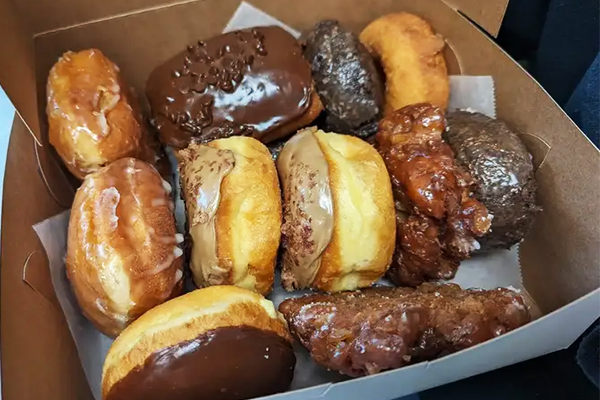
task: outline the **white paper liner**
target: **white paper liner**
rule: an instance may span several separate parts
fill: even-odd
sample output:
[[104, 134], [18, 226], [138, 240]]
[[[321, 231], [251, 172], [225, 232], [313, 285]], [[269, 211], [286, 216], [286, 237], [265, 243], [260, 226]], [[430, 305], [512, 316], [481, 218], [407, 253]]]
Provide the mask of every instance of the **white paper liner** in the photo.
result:
[[246, 2], [242, 2], [229, 21], [223, 31], [223, 33], [259, 26], [279, 26], [287, 31], [296, 38], [300, 37], [301, 33], [285, 24], [259, 9]]
[[[34, 225], [34, 229], [38, 235], [48, 255], [52, 282], [75, 342], [82, 365], [93, 394], [97, 400], [101, 400], [101, 380], [103, 363], [112, 341], [97, 330], [82, 314], [66, 277], [64, 260], [66, 255], [67, 231], [70, 212], [68, 211]], [[516, 245], [512, 250], [494, 252], [487, 255], [478, 256], [462, 263], [454, 280], [463, 287], [474, 287], [489, 289], [501, 286], [511, 287], [524, 293], [521, 278]], [[448, 109], [473, 109], [495, 118], [494, 87], [492, 77], [478, 77], [454, 76], [450, 80], [452, 93]], [[301, 346], [296, 345], [297, 364], [291, 390], [347, 379], [339, 374], [328, 371], [314, 363], [306, 351]], [[297, 37], [300, 33], [243, 1], [224, 30], [228, 31], [262, 25], [279, 25]], [[184, 203], [179, 199], [178, 175], [175, 158], [172, 151], [168, 151], [176, 176], [175, 195], [178, 200], [175, 205], [178, 230], [183, 233], [185, 221]], [[288, 293], [279, 285], [279, 275], [277, 274], [273, 292], [268, 297], [277, 305], [286, 298], [299, 296], [307, 292], [299, 291]], [[384, 280], [379, 284], [387, 284]]]
[[58, 300], [65, 315], [71, 334], [74, 339], [83, 369], [93, 394], [96, 400], [101, 400], [101, 380], [103, 363], [109, 348], [113, 340], [99, 332], [88, 319], [84, 317], [69, 284], [66, 274], [65, 263], [67, 240], [67, 230], [70, 211], [66, 211], [33, 226], [45, 249], [48, 257], [51, 278]]
[[495, 90], [492, 76], [464, 76], [450, 76], [450, 96], [447, 111], [464, 110], [478, 112], [492, 118], [496, 118], [495, 101]]

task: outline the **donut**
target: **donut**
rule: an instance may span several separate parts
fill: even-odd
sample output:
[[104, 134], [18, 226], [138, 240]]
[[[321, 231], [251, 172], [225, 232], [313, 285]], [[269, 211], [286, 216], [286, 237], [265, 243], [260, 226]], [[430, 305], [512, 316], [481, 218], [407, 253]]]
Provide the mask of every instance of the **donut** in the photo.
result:
[[97, 49], [90, 49], [77, 52], [66, 52], [51, 69], [47, 81], [47, 113], [49, 128], [49, 140], [68, 169], [74, 176], [81, 180], [87, 175], [116, 160], [127, 157], [134, 157], [161, 167], [167, 161], [158, 147], [158, 143], [147, 131], [139, 107], [120, 74], [119, 68]]
[[418, 16], [403, 12], [383, 16], [370, 23], [360, 34], [360, 40], [381, 64], [385, 74], [385, 115], [409, 105], [420, 103], [429, 103], [443, 109], [447, 107], [449, 95], [449, 79], [445, 61], [442, 54], [445, 42], [442, 36], [435, 33], [429, 24]]
[[229, 284], [253, 290], [263, 295], [269, 293], [273, 285], [275, 264], [280, 240], [281, 212], [281, 197], [275, 165], [266, 146], [254, 138], [237, 136], [213, 141], [206, 144], [191, 144], [177, 153], [183, 197], [186, 207], [187, 219], [191, 248], [190, 263], [193, 279], [198, 287]]
[[365, 137], [376, 132], [376, 125], [374, 132], [372, 122], [377, 122], [383, 110], [384, 94], [384, 87], [382, 78], [371, 55], [355, 34], [343, 28], [337, 20], [325, 20], [316, 24], [306, 37], [304, 55], [311, 65], [312, 74], [316, 89], [324, 106], [325, 118], [325, 128], [332, 131]]
[[153, 124], [159, 132], [162, 143], [178, 149], [187, 147], [191, 141], [202, 142], [233, 136], [251, 136], [265, 143], [287, 136], [312, 122], [322, 110], [322, 105], [315, 91], [309, 64], [303, 57], [301, 46], [295, 38], [280, 27], [270, 26], [248, 29], [227, 33], [196, 42], [154, 69], [146, 83], [146, 92], [153, 114]]
[[102, 400], [162, 400], [167, 399], [190, 400], [239, 400], [265, 396], [287, 390], [292, 380], [296, 360], [286, 322], [270, 301], [253, 292], [233, 286], [214, 286], [207, 288], [199, 289], [169, 301], [149, 311], [125, 329], [113, 343], [105, 359], [102, 381]]
[[326, 133], [315, 128], [307, 128], [294, 135], [287, 143], [276, 160], [283, 191], [283, 217], [282, 236], [283, 246], [282, 269], [282, 284], [286, 290], [309, 288], [330, 292], [355, 289], [370, 286], [383, 276], [389, 267], [394, 249], [395, 233], [395, 215], [390, 178], [382, 158], [372, 146], [357, 137], [333, 133]]
[[180, 293], [182, 285], [182, 250], [179, 246], [183, 241], [183, 235], [177, 233], [170, 194], [171, 188], [151, 165], [133, 158], [124, 158], [86, 176], [74, 199], [69, 220], [66, 265], [67, 276], [84, 315], [104, 334], [114, 337], [130, 323], [146, 311]]

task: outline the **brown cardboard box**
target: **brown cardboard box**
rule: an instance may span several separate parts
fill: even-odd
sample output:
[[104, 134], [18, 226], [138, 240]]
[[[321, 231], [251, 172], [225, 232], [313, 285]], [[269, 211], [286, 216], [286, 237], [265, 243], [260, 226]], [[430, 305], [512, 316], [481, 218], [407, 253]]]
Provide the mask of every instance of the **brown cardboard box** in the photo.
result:
[[[7, 160], [2, 219], [0, 352], [2, 372], [2, 395], [5, 400], [57, 399], [66, 400], [92, 399], [75, 347], [50, 282], [47, 257], [31, 225], [69, 208], [74, 191], [73, 181], [64, 174], [47, 143], [45, 115], [45, 80], [50, 67], [64, 51], [98, 47], [120, 66], [126, 78], [140, 92], [151, 69], [191, 41], [219, 33], [238, 5], [240, 0], [132, 0], [128, 1], [0, 0], [0, 82], [22, 117], [15, 119]], [[491, 75], [495, 79], [497, 114], [521, 132], [538, 166], [539, 195], [544, 211], [519, 250], [524, 285], [545, 316], [522, 328], [489, 342], [442, 359], [360, 379], [313, 387], [277, 396], [282, 399], [390, 399], [504, 366], [566, 347], [600, 314], [600, 273], [598, 253], [600, 248], [600, 182], [598, 178], [600, 154], [540, 86], [466, 17], [470, 17], [493, 35], [497, 33], [508, 0], [394, 0], [251, 0], [253, 4], [296, 29], [305, 30], [321, 18], [336, 18], [357, 32], [376, 16], [402, 9], [425, 17], [447, 40], [456, 57], [456, 68], [465, 75]]]

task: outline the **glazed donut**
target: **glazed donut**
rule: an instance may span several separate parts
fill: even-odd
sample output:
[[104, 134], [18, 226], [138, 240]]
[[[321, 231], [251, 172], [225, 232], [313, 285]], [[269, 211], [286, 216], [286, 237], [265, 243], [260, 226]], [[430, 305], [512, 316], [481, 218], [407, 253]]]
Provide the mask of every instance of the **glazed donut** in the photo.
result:
[[178, 246], [183, 240], [183, 236], [176, 231], [170, 196], [171, 189], [154, 168], [145, 162], [131, 158], [124, 158], [86, 176], [74, 199], [69, 222], [66, 264], [67, 275], [83, 313], [101, 331], [109, 336], [115, 336], [127, 325], [146, 311], [180, 292], [182, 285], [182, 251]]
[[49, 73], [47, 84], [47, 112], [49, 127], [49, 140], [69, 170], [75, 177], [82, 179], [89, 173], [94, 172], [113, 161], [126, 157], [134, 157], [156, 165], [159, 160], [166, 161], [157, 147], [158, 143], [147, 131], [139, 107], [121, 76], [118, 67], [96, 48], [77, 52], [67, 52], [58, 60]]
[[510, 129], [503, 121], [490, 118], [482, 114], [465, 111], [455, 111], [447, 114], [448, 126], [444, 134], [444, 138], [453, 150], [457, 163], [469, 173], [475, 182], [474, 197], [481, 201], [494, 216], [489, 232], [479, 239], [480, 251], [509, 248], [523, 240], [538, 215], [542, 210], [536, 199], [537, 186], [532, 158], [517, 132]]

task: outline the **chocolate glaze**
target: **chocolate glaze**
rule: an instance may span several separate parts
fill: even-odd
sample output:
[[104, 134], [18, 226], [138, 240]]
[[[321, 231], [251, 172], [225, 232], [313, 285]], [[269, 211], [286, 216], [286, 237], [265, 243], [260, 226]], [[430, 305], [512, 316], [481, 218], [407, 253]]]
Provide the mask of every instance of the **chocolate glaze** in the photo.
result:
[[178, 152], [181, 187], [185, 204], [189, 232], [192, 243], [190, 261], [190, 267], [194, 281], [198, 287], [230, 283], [230, 277], [231, 269], [223, 267], [218, 258], [215, 220], [221, 197], [221, 184], [226, 175], [235, 167], [235, 156], [230, 150], [217, 149], [209, 146], [192, 143], [189, 147]]
[[320, 98], [324, 105], [326, 114], [325, 125], [328, 131], [351, 134], [364, 138], [376, 133], [377, 129], [377, 123], [383, 109], [384, 97], [384, 86], [382, 77], [378, 70], [374, 59], [355, 34], [343, 28], [337, 20], [325, 20], [316, 24], [312, 30], [307, 35], [304, 55], [311, 65], [314, 83]]
[[155, 69], [148, 80], [146, 90], [154, 116], [153, 125], [159, 130], [162, 143], [180, 148], [185, 147], [193, 139], [204, 141], [236, 135], [250, 135], [264, 142], [276, 139], [269, 134], [277, 128], [299, 117], [309, 108], [312, 91], [312, 81], [310, 67], [302, 57], [302, 49], [296, 40], [284, 30], [278, 27], [260, 27], [224, 34], [205, 41], [199, 41]]
[[280, 139], [276, 141], [269, 143], [268, 148], [271, 154], [273, 161], [277, 161], [278, 158], [287, 141], [287, 138], [283, 138], [285, 139]]
[[296, 360], [291, 344], [284, 338], [272, 332], [252, 327], [243, 326], [220, 328], [206, 332], [196, 338], [173, 346], [158, 350], [148, 357], [143, 365], [134, 369], [110, 388], [105, 400], [232, 400], [254, 398], [284, 391], [289, 387], [292, 379]]
[[482, 114], [463, 111], [448, 113], [448, 129], [445, 133], [445, 138], [454, 152], [457, 162], [470, 173], [476, 182], [474, 196], [483, 203], [494, 216], [490, 231], [479, 240], [482, 251], [499, 248], [508, 248], [522, 240], [532, 225], [541, 208], [536, 202], [536, 184], [531, 156], [516, 133], [511, 130], [501, 121], [490, 118]]
[[317, 128], [307, 128], [293, 136], [286, 144], [278, 157], [277, 166], [283, 189], [283, 215], [282, 236], [284, 251], [282, 261], [282, 285], [288, 290], [310, 287], [317, 276], [321, 263], [321, 257], [331, 241], [333, 234], [334, 219], [333, 212], [333, 202], [329, 177], [329, 166], [314, 134]]

